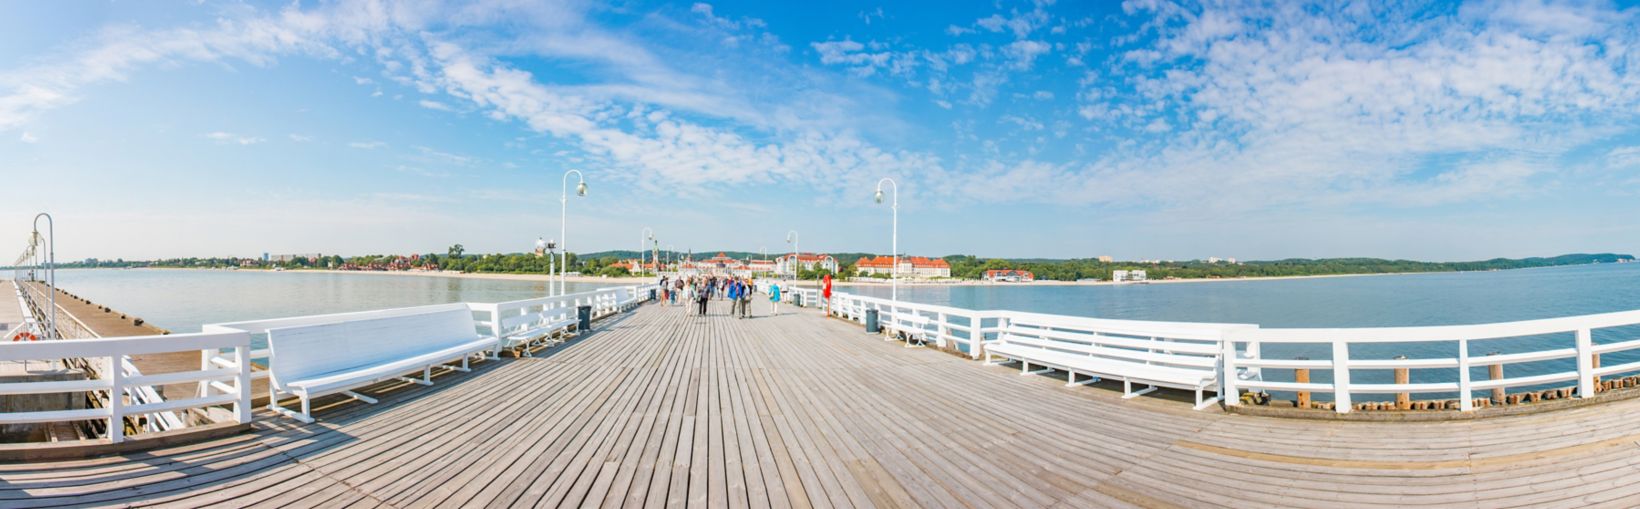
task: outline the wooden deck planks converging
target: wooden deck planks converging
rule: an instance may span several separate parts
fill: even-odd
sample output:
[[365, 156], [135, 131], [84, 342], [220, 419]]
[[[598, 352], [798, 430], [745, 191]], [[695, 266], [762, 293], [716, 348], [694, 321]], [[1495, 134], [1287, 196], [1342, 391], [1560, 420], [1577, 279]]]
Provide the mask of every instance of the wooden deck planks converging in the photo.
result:
[[481, 362], [472, 373], [440, 373], [431, 388], [393, 382], [365, 390], [383, 402], [372, 406], [336, 397], [322, 400], [318, 424], [304, 425], [262, 411], [252, 434], [124, 456], [31, 464], [0, 464], [0, 507], [123, 505], [311, 507], [721, 507], [728, 508], [935, 507], [1383, 507], [1636, 506], [1640, 499], [1640, 432], [1626, 425], [1640, 414], [1640, 400], [1534, 415], [1438, 424], [1294, 421], [1191, 411], [1187, 404], [1156, 398], [1121, 400], [1117, 393], [1098, 387], [1064, 387], [1062, 378], [1018, 375], [1018, 370], [882, 341], [854, 325], [788, 307], [786, 315], [740, 320], [726, 316], [727, 303], [713, 302], [713, 317], [687, 316], [683, 308], [649, 305], [599, 324], [594, 333], [531, 357]]

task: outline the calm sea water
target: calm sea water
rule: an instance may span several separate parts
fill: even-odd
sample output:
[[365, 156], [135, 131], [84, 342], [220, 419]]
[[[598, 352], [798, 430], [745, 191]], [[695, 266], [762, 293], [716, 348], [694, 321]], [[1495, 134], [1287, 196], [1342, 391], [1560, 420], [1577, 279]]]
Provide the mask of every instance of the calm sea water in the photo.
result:
[[[58, 283], [64, 290], [178, 333], [199, 331], [202, 324], [256, 319], [346, 312], [456, 302], [498, 302], [547, 296], [547, 282], [341, 273], [151, 269], [58, 270]], [[586, 291], [613, 285], [586, 283], [567, 283], [568, 292]]]
[[[1608, 264], [1506, 271], [1111, 286], [932, 286], [900, 288], [902, 300], [974, 309], [1000, 309], [1121, 319], [1253, 323], [1265, 327], [1362, 327], [1476, 324], [1640, 309], [1640, 264]], [[162, 270], [60, 270], [59, 283], [67, 290], [178, 332], [193, 332], [205, 323], [465, 301], [492, 302], [545, 296], [545, 282], [293, 272]], [[1363, 344], [1352, 348], [1352, 358], [1388, 358], [1398, 355], [1418, 358], [1455, 356], [1457, 342]], [[1472, 345], [1472, 355], [1572, 346], [1571, 334], [1477, 342]], [[1330, 358], [1330, 351], [1320, 347], [1266, 345], [1264, 356]], [[1509, 365], [1509, 377], [1568, 370], [1569, 360]], [[1595, 331], [1596, 343], [1640, 338], [1640, 327]], [[1413, 381], [1452, 380], [1453, 370], [1413, 370]], [[1357, 382], [1388, 382], [1390, 372], [1362, 370], [1353, 373]], [[1613, 353], [1602, 359], [1606, 365], [1640, 360], [1640, 353]], [[866, 286], [842, 290], [887, 297], [888, 287]], [[582, 291], [608, 285], [571, 283], [570, 291]], [[1268, 379], [1290, 379], [1290, 372], [1266, 372]], [[1323, 371], [1314, 378], [1320, 383], [1330, 379]], [[1471, 374], [1485, 380], [1483, 369]]]

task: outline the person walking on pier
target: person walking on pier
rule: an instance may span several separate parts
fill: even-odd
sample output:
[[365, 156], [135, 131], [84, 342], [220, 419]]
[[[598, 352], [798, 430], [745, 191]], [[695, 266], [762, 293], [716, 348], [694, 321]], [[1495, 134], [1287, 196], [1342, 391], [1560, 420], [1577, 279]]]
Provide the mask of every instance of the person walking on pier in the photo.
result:
[[739, 283], [742, 288], [740, 295], [740, 319], [750, 318], [750, 308], [752, 296], [754, 292], [754, 285], [750, 279], [742, 279]]
[[778, 283], [771, 282], [768, 291], [769, 291], [771, 306], [771, 316], [779, 316], [779, 306], [781, 299], [781, 289]]
[[708, 306], [711, 296], [711, 287], [709, 283], [705, 283], [703, 286], [703, 290], [697, 295], [698, 309], [698, 314], [703, 317], [707, 315]]
[[731, 304], [730, 313], [731, 316], [738, 316], [742, 289], [736, 280], [730, 279], [727, 284], [726, 295]]
[[691, 280], [687, 285], [683, 293], [684, 301], [686, 308], [693, 306], [695, 302], [698, 291], [696, 283]]

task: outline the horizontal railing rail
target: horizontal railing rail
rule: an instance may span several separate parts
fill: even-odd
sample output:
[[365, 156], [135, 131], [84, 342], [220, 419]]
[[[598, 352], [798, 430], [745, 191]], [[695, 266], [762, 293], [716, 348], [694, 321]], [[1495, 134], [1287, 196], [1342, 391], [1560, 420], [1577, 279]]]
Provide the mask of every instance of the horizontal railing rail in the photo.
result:
[[[1331, 382], [1294, 382], [1263, 380], [1238, 380], [1233, 389], [1294, 391], [1331, 394], [1336, 412], [1347, 414], [1352, 408], [1355, 394], [1457, 393], [1460, 411], [1472, 411], [1475, 407], [1474, 391], [1540, 386], [1560, 382], [1575, 382], [1574, 398], [1588, 398], [1597, 393], [1598, 377], [1640, 372], [1640, 361], [1600, 366], [1600, 355], [1640, 350], [1640, 338], [1594, 344], [1594, 332], [1640, 325], [1640, 311], [1623, 312], [1488, 324], [1416, 327], [1358, 328], [1307, 328], [1236, 330], [1226, 337], [1226, 349], [1235, 344], [1304, 345], [1332, 353], [1325, 359], [1280, 359], [1246, 356], [1227, 359], [1227, 366], [1234, 368], [1320, 370], [1331, 372]], [[1391, 343], [1437, 351], [1449, 349], [1451, 356], [1382, 359], [1352, 356], [1351, 346]], [[1567, 368], [1543, 372], [1542, 368], [1527, 371], [1528, 375], [1474, 380], [1473, 369], [1546, 362], [1560, 361]], [[1407, 381], [1391, 383], [1355, 383], [1350, 374], [1362, 370], [1399, 370]], [[1475, 355], [1476, 346], [1505, 341], [1518, 347], [1506, 354]], [[1412, 382], [1410, 370], [1438, 370], [1444, 378]], [[1521, 338], [1532, 338], [1531, 343], [1544, 346], [1520, 350]], [[1230, 398], [1226, 403], [1233, 406], [1238, 402]]]
[[[0, 383], [0, 394], [92, 393], [104, 403], [103, 407], [44, 411], [0, 412], [0, 424], [106, 420], [108, 440], [115, 443], [125, 441], [125, 418], [216, 406], [231, 406], [233, 419], [241, 424], [250, 422], [250, 336], [241, 331], [132, 337], [7, 343], [0, 345], [0, 362], [54, 361], [78, 358], [99, 366], [102, 377], [70, 381]], [[202, 357], [200, 370], [144, 375], [136, 373], [129, 365], [130, 355], [199, 351]], [[142, 392], [155, 386], [199, 382], [201, 391], [194, 398], [163, 400], [142, 397]]]

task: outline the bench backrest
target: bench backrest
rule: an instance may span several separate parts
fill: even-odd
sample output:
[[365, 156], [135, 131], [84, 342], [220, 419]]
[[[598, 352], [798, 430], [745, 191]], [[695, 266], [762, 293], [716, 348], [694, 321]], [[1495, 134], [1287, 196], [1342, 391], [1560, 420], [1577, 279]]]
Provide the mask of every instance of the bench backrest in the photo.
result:
[[1040, 327], [1010, 325], [998, 336], [1000, 342], [1059, 353], [1091, 356], [1121, 361], [1212, 372], [1218, 364], [1219, 346], [1213, 342], [1194, 340], [1178, 340], [1128, 335], [1108, 334], [1095, 331], [1074, 331]]
[[270, 329], [269, 334], [269, 371], [275, 383], [298, 380], [317, 375], [388, 362], [443, 349], [473, 341], [479, 337], [471, 311], [463, 306], [415, 314], [374, 318], [365, 318], [341, 322]]

